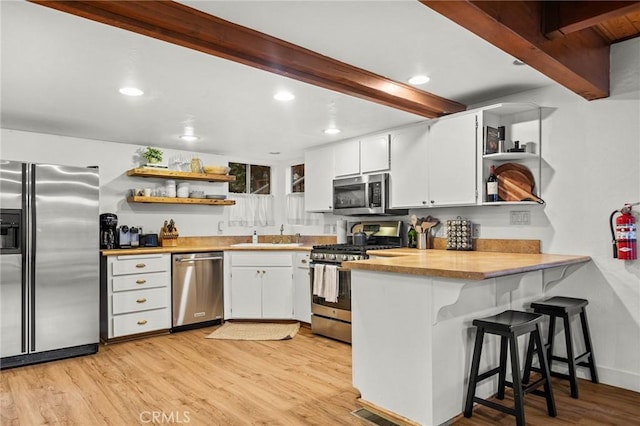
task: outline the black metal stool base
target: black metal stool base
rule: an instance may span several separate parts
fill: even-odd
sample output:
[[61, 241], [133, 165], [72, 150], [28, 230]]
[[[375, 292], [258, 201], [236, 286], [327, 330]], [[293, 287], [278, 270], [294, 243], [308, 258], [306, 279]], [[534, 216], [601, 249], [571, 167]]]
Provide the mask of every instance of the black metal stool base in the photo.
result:
[[[556, 417], [557, 413], [550, 380], [550, 373], [543, 344], [541, 339], [539, 323], [543, 316], [538, 314], [509, 310], [494, 316], [475, 320], [473, 324], [477, 329], [464, 413], [465, 417], [471, 417], [474, 402], [505, 413], [515, 416], [517, 425], [524, 425], [524, 394], [531, 393], [546, 397], [548, 416]], [[521, 378], [517, 337], [529, 333], [529, 344], [527, 354], [527, 361], [536, 353], [541, 367], [541, 378], [533, 383], [529, 383]], [[497, 374], [499, 378], [497, 398], [503, 400], [505, 393], [505, 387], [513, 388], [514, 407], [510, 407], [485, 399], [475, 396], [476, 388], [478, 383]], [[485, 333], [501, 336], [499, 366], [483, 373], [479, 374], [479, 367], [484, 337]], [[513, 382], [506, 382], [507, 352], [511, 353], [510, 358]], [[540, 385], [544, 387], [544, 391], [539, 390]]]
[[[570, 380], [571, 397], [578, 398], [577, 376], [576, 371], [578, 366], [589, 368], [592, 382], [599, 383], [585, 308], [588, 304], [588, 300], [582, 299], [557, 296], [538, 302], [531, 303], [531, 307], [535, 313], [549, 315], [549, 326], [547, 342], [545, 346], [550, 371], [554, 361], [567, 363], [569, 374], [551, 371], [552, 376], [564, 378]], [[585, 346], [585, 352], [579, 356], [575, 355], [570, 324], [571, 318], [579, 314]], [[553, 355], [553, 349], [556, 318], [562, 318], [565, 334], [565, 341], [567, 354], [566, 358]], [[527, 356], [523, 380], [527, 381], [530, 371], [540, 372], [540, 368], [532, 367], [532, 360]]]

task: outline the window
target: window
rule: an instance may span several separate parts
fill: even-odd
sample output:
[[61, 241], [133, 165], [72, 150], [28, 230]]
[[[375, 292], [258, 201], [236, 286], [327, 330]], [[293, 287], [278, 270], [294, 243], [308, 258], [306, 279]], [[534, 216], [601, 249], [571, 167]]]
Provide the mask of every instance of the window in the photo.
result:
[[229, 192], [234, 193], [267, 194], [271, 194], [270, 187], [271, 183], [270, 178], [270, 166], [253, 165], [241, 163], [237, 163], [229, 162], [230, 174], [236, 176], [236, 181], [229, 182]]
[[292, 193], [304, 193], [305, 189], [304, 170], [304, 164], [297, 165], [291, 166], [291, 179], [292, 183], [291, 190]]

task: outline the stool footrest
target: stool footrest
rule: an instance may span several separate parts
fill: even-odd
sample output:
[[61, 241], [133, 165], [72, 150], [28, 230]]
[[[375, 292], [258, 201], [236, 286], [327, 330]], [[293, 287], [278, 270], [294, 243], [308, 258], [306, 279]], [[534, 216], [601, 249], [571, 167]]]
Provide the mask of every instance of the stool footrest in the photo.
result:
[[516, 410], [513, 408], [502, 405], [488, 400], [477, 397], [474, 397], [474, 402], [494, 409], [514, 416], [516, 415]]
[[[586, 352], [576, 357], [575, 360], [576, 364], [580, 365], [585, 364], [585, 360], [587, 359], [591, 356], [591, 352], [589, 351]], [[585, 365], [588, 366], [588, 365], [589, 364]]]
[[493, 376], [494, 375], [499, 373], [500, 371], [500, 367], [496, 367], [496, 368], [490, 370], [484, 373], [478, 375], [476, 381], [479, 382]]
[[[551, 371], [549, 372], [551, 376], [565, 379], [569, 379], [571, 377], [567, 374], [549, 370]], [[535, 372], [542, 373], [542, 370], [540, 368], [531, 366], [533, 367], [530, 368], [531, 371]]]
[[[588, 351], [580, 355], [575, 358], [575, 363], [580, 365], [582, 366], [589, 367], [588, 363], [584, 362], [584, 360], [590, 357], [592, 352]], [[557, 361], [567, 363], [569, 362], [569, 359], [565, 357], [561, 357], [555, 355], [551, 357], [553, 361]]]
[[[522, 389], [523, 393], [530, 393], [538, 395], [546, 396], [544, 392], [541, 393], [535, 392], [536, 388], [546, 383], [548, 381], [544, 378], [540, 378], [534, 382], [530, 383], [522, 383]], [[509, 387], [513, 389], [513, 383], [505, 380], [505, 386]]]

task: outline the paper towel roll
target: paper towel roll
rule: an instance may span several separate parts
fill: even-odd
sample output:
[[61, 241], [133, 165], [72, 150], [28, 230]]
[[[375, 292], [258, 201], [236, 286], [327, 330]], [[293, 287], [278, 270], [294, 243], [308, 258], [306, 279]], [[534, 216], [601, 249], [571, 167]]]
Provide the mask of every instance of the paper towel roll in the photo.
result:
[[338, 244], [342, 244], [347, 242], [347, 221], [345, 220], [337, 220], [336, 230], [337, 236], [337, 242]]

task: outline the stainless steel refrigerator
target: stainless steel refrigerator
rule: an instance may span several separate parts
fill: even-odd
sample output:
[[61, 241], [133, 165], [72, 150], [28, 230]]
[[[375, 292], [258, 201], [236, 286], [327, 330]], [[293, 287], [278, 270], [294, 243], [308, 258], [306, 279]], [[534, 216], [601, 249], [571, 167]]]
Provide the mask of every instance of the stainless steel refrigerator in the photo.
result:
[[98, 352], [99, 338], [99, 178], [97, 169], [44, 164], [33, 164], [0, 160], [0, 369]]

